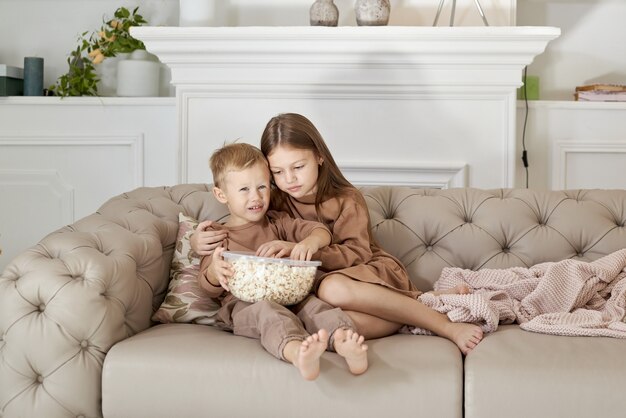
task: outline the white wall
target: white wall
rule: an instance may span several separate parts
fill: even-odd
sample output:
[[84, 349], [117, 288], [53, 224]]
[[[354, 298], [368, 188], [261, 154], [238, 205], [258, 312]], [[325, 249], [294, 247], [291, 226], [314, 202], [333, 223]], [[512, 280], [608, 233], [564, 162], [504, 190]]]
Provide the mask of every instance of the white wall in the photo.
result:
[[528, 70], [529, 75], [538, 75], [540, 79], [540, 99], [545, 100], [573, 100], [573, 91], [577, 85], [596, 83], [609, 83], [626, 84], [626, 1], [622, 0], [517, 0], [517, 24], [523, 26], [551, 26], [560, 27], [562, 32], [560, 37], [549, 44], [546, 52], [538, 57]]
[[[77, 46], [76, 40], [83, 31], [95, 31], [100, 27], [104, 18], [110, 18], [117, 7], [124, 6], [131, 9], [139, 5], [139, 11], [148, 21], [150, 26], [177, 26], [179, 0], [0, 0], [0, 63], [23, 67], [23, 56], [39, 56], [45, 59], [44, 87], [53, 84], [58, 76], [66, 72], [67, 68], [66, 60], [69, 52]], [[309, 9], [314, 0], [213, 0], [220, 2], [227, 11], [222, 26], [300, 26], [309, 24]], [[391, 0], [392, 8], [390, 25], [432, 25], [440, 0]], [[515, 18], [515, 0], [480, 0], [491, 25], [511, 25]], [[460, 25], [483, 25], [473, 0], [458, 0], [455, 24]], [[355, 0], [334, 0], [340, 11], [340, 25], [356, 25], [353, 7]], [[453, 1], [447, 0], [438, 25], [447, 25], [449, 21], [449, 7]]]

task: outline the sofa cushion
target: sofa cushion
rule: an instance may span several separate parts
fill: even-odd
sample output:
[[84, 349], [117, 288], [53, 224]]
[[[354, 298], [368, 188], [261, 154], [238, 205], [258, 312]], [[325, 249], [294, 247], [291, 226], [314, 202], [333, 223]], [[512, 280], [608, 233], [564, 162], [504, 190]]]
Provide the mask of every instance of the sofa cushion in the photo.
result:
[[171, 264], [170, 277], [167, 294], [163, 302], [153, 316], [152, 320], [164, 323], [178, 322], [185, 323], [213, 324], [215, 315], [220, 306], [219, 302], [209, 297], [200, 287], [197, 283], [197, 279], [201, 257], [191, 249], [190, 238], [199, 222], [195, 219], [185, 215], [181, 212], [179, 216], [179, 228], [174, 253]]
[[335, 353], [325, 352], [322, 358], [320, 378], [312, 382], [302, 379], [294, 366], [275, 358], [262, 349], [258, 340], [237, 336], [217, 328], [191, 324], [164, 324], [152, 328], [115, 345], [106, 356], [103, 373], [103, 413], [106, 418], [125, 417], [245, 417], [309, 417], [356, 416], [362, 417], [415, 416], [446, 418], [462, 416], [462, 357], [455, 345], [443, 338], [436, 337], [397, 335], [368, 342], [370, 367], [366, 374], [354, 376], [349, 373], [344, 361]]
[[544, 417], [556, 418], [583, 417], [622, 418], [626, 409], [626, 399], [619, 394], [626, 385], [626, 340], [601, 337], [569, 337], [539, 334], [522, 330], [516, 325], [500, 326], [497, 332], [487, 335], [483, 340], [465, 359], [465, 418], [513, 418]]

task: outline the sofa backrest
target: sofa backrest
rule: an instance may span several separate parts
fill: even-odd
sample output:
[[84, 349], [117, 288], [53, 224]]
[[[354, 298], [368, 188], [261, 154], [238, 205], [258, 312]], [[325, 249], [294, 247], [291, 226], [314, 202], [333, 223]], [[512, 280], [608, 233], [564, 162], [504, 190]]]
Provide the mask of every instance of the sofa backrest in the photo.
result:
[[[417, 189], [399, 186], [362, 187], [369, 208], [374, 236], [382, 247], [402, 261], [416, 286], [422, 290], [430, 290], [444, 267], [458, 267], [476, 270], [482, 268], [528, 267], [545, 261], [557, 261], [569, 258], [591, 261], [622, 248], [626, 248], [626, 190], [588, 190], [544, 191], [524, 189], [502, 189], [488, 190], [467, 188], [451, 189]], [[195, 218], [221, 220], [227, 215], [227, 209], [215, 200], [208, 185], [179, 185], [168, 188], [157, 188], [157, 197], [153, 188], [138, 189], [113, 199], [102, 207], [102, 211], [119, 199], [125, 200], [127, 207], [148, 200], [152, 212], [175, 222], [177, 211], [182, 211]], [[167, 282], [167, 275], [164, 282], [156, 288], [163, 289]], [[169, 249], [174, 241], [163, 244]]]
[[619, 249], [626, 248], [626, 190], [592, 190], [542, 191], [523, 189], [480, 190], [476, 189], [414, 189], [403, 187], [362, 188], [369, 208], [375, 237], [384, 249], [397, 257], [405, 264], [414, 283], [422, 290], [430, 290], [444, 267], [451, 266], [475, 270], [485, 268], [529, 267], [538, 263], [572, 258], [588, 261], [594, 260]]

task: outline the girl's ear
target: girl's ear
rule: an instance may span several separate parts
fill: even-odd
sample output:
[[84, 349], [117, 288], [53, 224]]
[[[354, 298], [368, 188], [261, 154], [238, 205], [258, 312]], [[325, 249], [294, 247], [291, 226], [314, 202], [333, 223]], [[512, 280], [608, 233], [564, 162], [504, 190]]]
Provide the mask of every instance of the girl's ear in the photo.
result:
[[217, 187], [213, 187], [212, 191], [215, 197], [219, 202], [223, 204], [227, 204], [228, 200], [226, 195], [225, 194], [221, 189]]
[[322, 166], [320, 165], [322, 165], [324, 161], [322, 157], [319, 157], [318, 161], [318, 165]]

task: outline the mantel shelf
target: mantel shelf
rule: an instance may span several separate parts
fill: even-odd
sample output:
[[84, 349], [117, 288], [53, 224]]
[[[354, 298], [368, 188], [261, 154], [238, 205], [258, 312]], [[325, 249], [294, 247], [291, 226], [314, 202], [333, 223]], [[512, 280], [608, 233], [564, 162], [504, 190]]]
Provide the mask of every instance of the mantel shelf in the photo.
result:
[[[512, 70], [513, 84], [519, 85], [519, 70], [544, 51], [547, 43], [560, 35], [560, 29], [552, 27], [428, 27], [402, 26], [366, 27], [319, 27], [296, 26], [292, 27], [132, 27], [132, 35], [143, 41], [149, 51], [157, 55], [172, 71], [172, 81], [174, 85], [214, 82], [249, 81], [250, 69], [257, 69], [254, 77], [269, 82], [312, 82], [311, 69], [331, 69], [339, 82], [343, 82], [342, 75], [354, 70], [405, 70], [414, 74], [416, 69], [423, 70], [418, 76], [421, 83], [447, 84], [454, 83], [485, 84], [476, 70], [476, 65], [483, 65], [485, 69]], [[289, 78], [276, 79], [274, 69], [282, 69], [286, 66], [295, 70]], [[510, 84], [511, 80], [494, 79], [496, 85]], [[393, 78], [387, 78], [387, 83], [402, 82], [395, 73]], [[452, 76], [441, 69], [455, 72]], [[225, 78], [215, 77], [220, 71]]]

